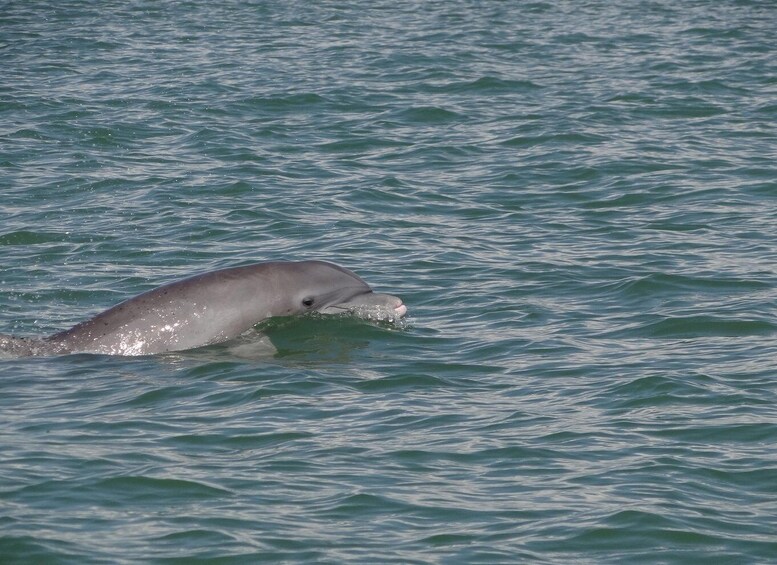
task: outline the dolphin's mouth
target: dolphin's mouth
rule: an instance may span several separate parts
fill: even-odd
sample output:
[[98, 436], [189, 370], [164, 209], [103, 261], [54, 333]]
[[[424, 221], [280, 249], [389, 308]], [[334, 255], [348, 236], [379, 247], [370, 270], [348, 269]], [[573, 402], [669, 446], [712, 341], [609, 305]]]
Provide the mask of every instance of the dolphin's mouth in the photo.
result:
[[370, 292], [355, 296], [344, 302], [327, 306], [318, 311], [323, 314], [350, 314], [359, 318], [377, 321], [396, 322], [403, 318], [407, 313], [408, 309], [401, 299], [392, 295]]

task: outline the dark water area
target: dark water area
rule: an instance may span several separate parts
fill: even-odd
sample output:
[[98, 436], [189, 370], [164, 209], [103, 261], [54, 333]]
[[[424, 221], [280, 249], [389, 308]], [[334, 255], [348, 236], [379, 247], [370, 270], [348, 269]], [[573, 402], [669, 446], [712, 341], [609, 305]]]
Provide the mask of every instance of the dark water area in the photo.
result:
[[155, 356], [66, 355], [27, 358], [0, 352], [0, 562], [7, 563], [523, 563], [765, 563], [777, 561], [777, 320], [777, 47], [777, 7], [771, 2], [414, 2], [340, 3], [196, 2], [0, 2], [0, 334], [49, 336], [157, 285], [205, 271], [269, 260], [325, 259], [352, 269], [379, 291], [401, 296], [410, 310], [406, 323], [395, 325], [320, 316], [266, 320], [256, 328], [273, 343], [273, 353], [244, 357], [225, 344]]

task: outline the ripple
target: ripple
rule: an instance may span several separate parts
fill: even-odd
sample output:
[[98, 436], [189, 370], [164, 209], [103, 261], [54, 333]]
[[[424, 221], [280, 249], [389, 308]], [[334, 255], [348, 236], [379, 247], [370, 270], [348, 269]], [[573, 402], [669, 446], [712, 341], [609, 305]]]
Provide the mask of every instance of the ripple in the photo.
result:
[[764, 335], [771, 335], [777, 328], [773, 323], [761, 320], [752, 320], [730, 319], [706, 315], [688, 316], [672, 317], [645, 324], [641, 324], [615, 332], [611, 335], [625, 338], [644, 337], [660, 339], [706, 337], [738, 337]]
[[453, 122], [460, 120], [464, 117], [457, 112], [443, 108], [432, 106], [424, 106], [420, 107], [416, 107], [404, 110], [395, 115], [395, 119], [403, 122], [416, 123], [433, 124]]

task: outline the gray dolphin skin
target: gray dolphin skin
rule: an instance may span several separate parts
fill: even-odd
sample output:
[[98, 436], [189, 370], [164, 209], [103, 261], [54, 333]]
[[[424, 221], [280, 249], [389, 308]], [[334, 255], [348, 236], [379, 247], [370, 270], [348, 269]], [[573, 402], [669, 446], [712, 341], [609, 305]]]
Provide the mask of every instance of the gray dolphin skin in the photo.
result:
[[408, 311], [400, 298], [391, 295], [376, 293], [358, 276], [345, 268], [323, 261], [306, 261], [294, 262], [276, 261], [213, 271], [162, 286], [125, 301], [70, 329], [45, 338], [26, 338], [0, 334], [0, 350], [17, 356], [86, 353], [117, 355], [145, 355], [184, 350], [227, 341], [238, 336], [263, 320], [276, 316], [289, 316], [312, 312], [327, 314], [354, 312], [373, 319], [399, 320]]

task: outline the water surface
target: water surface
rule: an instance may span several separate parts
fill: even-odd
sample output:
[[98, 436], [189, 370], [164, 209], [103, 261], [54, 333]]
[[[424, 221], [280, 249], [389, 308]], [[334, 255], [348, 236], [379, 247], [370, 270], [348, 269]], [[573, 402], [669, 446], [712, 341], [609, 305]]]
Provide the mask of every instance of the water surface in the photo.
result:
[[283, 319], [261, 325], [279, 352], [247, 360], [223, 346], [154, 357], [66, 356], [0, 360], [0, 555], [10, 563], [258, 562], [389, 563], [765, 563], [777, 559], [776, 265], [777, 9], [769, 2], [404, 2], [350, 3], [182, 2], [73, 2], [0, 3], [0, 333], [49, 335], [156, 285], [212, 269], [275, 259], [328, 259], [355, 271], [377, 289], [401, 296], [410, 308], [410, 324], [399, 328], [346, 319]]

